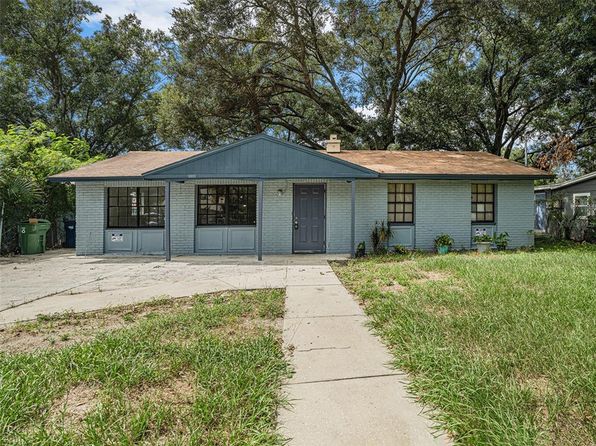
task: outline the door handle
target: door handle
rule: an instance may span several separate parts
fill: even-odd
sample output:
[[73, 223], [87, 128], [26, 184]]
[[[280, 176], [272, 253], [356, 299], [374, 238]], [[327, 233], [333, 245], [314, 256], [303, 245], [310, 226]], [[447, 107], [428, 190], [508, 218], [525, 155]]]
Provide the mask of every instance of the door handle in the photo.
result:
[[294, 220], [294, 229], [297, 230], [298, 230], [299, 226], [298, 220], [296, 217]]

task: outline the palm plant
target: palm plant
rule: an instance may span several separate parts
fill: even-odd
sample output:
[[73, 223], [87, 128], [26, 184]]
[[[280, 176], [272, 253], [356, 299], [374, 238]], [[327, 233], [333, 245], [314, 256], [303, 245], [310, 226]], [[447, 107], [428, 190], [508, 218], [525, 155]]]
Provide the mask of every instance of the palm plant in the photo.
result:
[[0, 252], [2, 247], [3, 234], [14, 229], [17, 223], [25, 217], [40, 200], [42, 196], [42, 192], [36, 182], [28, 178], [20, 176], [14, 175], [8, 170], [0, 170]]
[[392, 231], [390, 225], [386, 225], [384, 221], [380, 221], [382, 223], [376, 222], [371, 233], [371, 241], [372, 245], [373, 253], [378, 254], [384, 254], [387, 250], [387, 245], [392, 236]]

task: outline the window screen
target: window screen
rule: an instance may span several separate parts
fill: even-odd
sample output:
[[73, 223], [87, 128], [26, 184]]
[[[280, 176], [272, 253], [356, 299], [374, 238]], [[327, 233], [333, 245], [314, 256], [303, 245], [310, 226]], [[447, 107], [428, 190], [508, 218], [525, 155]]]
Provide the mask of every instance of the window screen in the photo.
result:
[[472, 222], [485, 223], [490, 223], [494, 222], [494, 205], [495, 203], [494, 184], [471, 184], [472, 192], [471, 216]]
[[388, 223], [413, 223], [414, 219], [414, 184], [410, 183], [388, 183]]
[[139, 227], [143, 228], [156, 227], [164, 227], [165, 205], [165, 187], [110, 187], [108, 190], [108, 227], [113, 228], [130, 228]]
[[256, 225], [256, 185], [212, 185], [210, 186], [199, 186], [198, 191], [198, 206], [197, 225]]

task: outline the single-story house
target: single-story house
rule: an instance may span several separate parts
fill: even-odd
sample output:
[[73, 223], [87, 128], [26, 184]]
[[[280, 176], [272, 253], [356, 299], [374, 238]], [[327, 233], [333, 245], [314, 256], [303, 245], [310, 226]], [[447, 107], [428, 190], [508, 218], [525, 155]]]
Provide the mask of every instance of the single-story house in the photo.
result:
[[83, 255], [114, 253], [133, 253], [170, 255], [209, 254], [256, 254], [260, 260], [264, 254], [319, 253], [354, 253], [359, 242], [364, 241], [369, 249], [371, 231], [376, 222], [386, 221], [392, 226], [394, 235], [390, 244], [431, 251], [436, 236], [445, 232], [453, 236], [455, 249], [471, 249], [475, 231], [509, 232], [511, 248], [532, 245], [534, 219], [533, 180], [550, 177], [544, 172], [483, 152], [341, 150], [338, 138], [333, 137], [321, 151], [260, 134], [207, 152], [132, 152], [50, 177], [50, 181], [76, 183], [76, 254]]
[[547, 230], [547, 223], [548, 201], [553, 201], [552, 205], [562, 208], [566, 215], [571, 216], [577, 211], [588, 213], [590, 205], [596, 200], [596, 172], [592, 172], [574, 179], [562, 182], [537, 186], [534, 188], [535, 206], [535, 229], [542, 231]]

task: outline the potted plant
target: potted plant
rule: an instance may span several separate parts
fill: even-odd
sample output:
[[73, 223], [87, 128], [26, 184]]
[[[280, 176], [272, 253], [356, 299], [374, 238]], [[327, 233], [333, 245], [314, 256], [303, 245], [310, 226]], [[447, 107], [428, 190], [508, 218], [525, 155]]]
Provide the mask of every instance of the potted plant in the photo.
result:
[[509, 241], [509, 235], [506, 231], [501, 233], [495, 233], [494, 238], [493, 236], [493, 241], [496, 246], [498, 250], [504, 250], [507, 248]]
[[477, 249], [477, 253], [484, 253], [490, 251], [493, 240], [491, 236], [485, 232], [484, 233], [478, 234], [473, 237], [473, 241], [475, 242]]
[[434, 243], [435, 243], [435, 247], [438, 253], [442, 255], [447, 253], [454, 242], [453, 238], [450, 235], [446, 234], [440, 234], [440, 235], [436, 237]]

